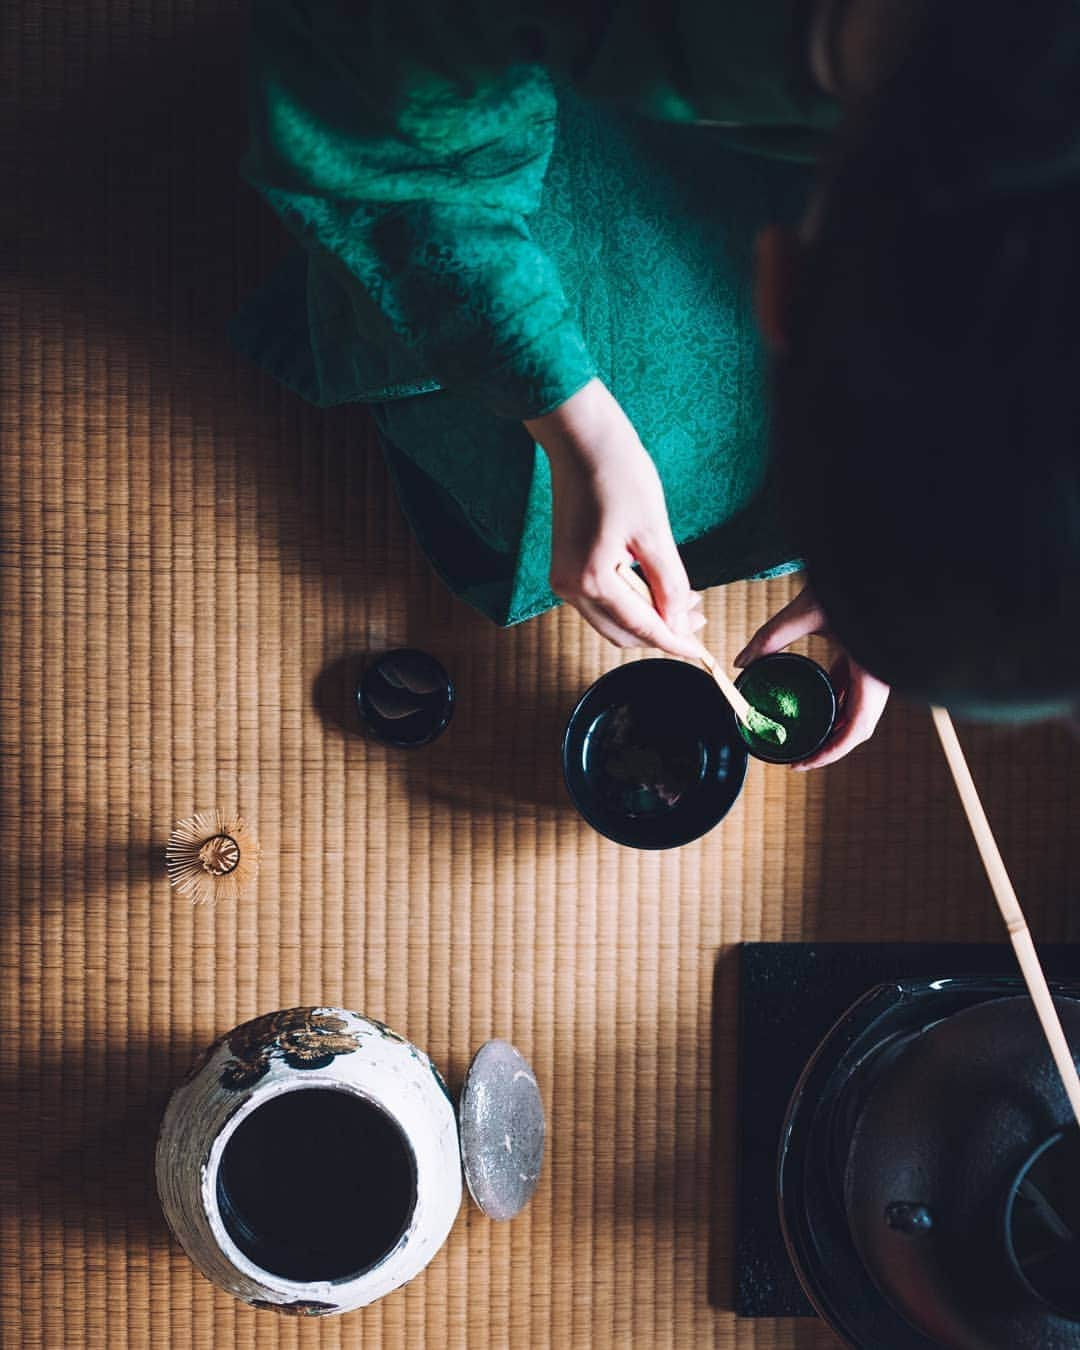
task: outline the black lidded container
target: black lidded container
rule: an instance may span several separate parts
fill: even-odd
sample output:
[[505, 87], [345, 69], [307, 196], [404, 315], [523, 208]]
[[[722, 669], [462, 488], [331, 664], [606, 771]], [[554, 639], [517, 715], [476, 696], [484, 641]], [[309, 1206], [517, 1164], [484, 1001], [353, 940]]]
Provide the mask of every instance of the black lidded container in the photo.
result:
[[432, 655], [416, 649], [402, 648], [383, 653], [365, 669], [356, 692], [357, 711], [375, 739], [396, 748], [417, 748], [431, 743], [446, 729], [452, 717], [455, 697], [454, 686], [445, 668]]

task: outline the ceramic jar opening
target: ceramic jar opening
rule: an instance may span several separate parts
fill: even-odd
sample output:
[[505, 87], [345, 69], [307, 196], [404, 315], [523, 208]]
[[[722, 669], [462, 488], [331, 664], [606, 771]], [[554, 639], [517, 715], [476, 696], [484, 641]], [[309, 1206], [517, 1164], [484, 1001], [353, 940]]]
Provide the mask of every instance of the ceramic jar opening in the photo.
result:
[[282, 1083], [272, 1095], [251, 1099], [230, 1119], [213, 1144], [203, 1183], [203, 1200], [211, 1228], [227, 1256], [256, 1279], [269, 1278], [295, 1284], [298, 1299], [311, 1283], [346, 1284], [363, 1276], [389, 1258], [409, 1231], [417, 1204], [417, 1162], [411, 1145], [398, 1120], [386, 1109], [353, 1086], [319, 1080]]

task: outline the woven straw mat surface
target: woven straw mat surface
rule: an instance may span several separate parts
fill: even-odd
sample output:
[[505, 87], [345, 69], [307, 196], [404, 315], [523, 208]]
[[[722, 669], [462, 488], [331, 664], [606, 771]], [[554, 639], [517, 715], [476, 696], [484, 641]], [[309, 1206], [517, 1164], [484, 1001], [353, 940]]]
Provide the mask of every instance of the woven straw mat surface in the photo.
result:
[[[560, 782], [559, 729], [580, 691], [621, 657], [568, 612], [500, 633], [450, 597], [429, 572], [406, 531], [362, 411], [312, 412], [233, 358], [222, 334], [238, 297], [259, 283], [282, 246], [274, 225], [234, 173], [243, 142], [242, 15], [228, 3], [13, 3], [4, 7], [7, 199], [2, 369], [2, 834], [3, 1162], [2, 1341], [14, 1347], [362, 1347], [367, 1350], [467, 1347], [824, 1347], [834, 1342], [815, 1322], [738, 1324], [730, 1311], [736, 1004], [732, 947], [743, 939], [998, 939], [998, 921], [924, 712], [893, 707], [873, 743], [828, 773], [803, 775], [755, 764], [732, 816], [704, 840], [668, 854], [640, 854], [602, 840], [573, 813]], [[421, 1278], [368, 1311], [307, 1322], [248, 1309], [203, 1281], [168, 1234], [154, 1196], [151, 1154], [167, 1093], [210, 1039], [251, 1015], [303, 1003], [351, 1006], [384, 1020], [425, 1049], [456, 1084], [475, 1046], [495, 1034], [513, 1039], [534, 1063], [550, 1112], [545, 1177], [527, 1214], [500, 1226], [465, 1208], [443, 1250]], [[1070, 892], [1077, 841], [1077, 746], [1059, 731], [965, 731], [964, 739], [1037, 938], [1080, 938]], [[456, 678], [460, 700], [450, 733], [427, 752], [397, 755], [346, 731], [337, 715], [351, 673], [366, 654], [406, 643], [437, 653]], [[163, 848], [173, 820], [214, 804], [246, 814], [264, 848], [258, 885], [237, 902], [196, 908], [168, 887]], [[727, 654], [792, 593], [785, 582], [735, 586], [707, 597], [710, 642]], [[318, 1152], [294, 1157], [318, 1184]]]

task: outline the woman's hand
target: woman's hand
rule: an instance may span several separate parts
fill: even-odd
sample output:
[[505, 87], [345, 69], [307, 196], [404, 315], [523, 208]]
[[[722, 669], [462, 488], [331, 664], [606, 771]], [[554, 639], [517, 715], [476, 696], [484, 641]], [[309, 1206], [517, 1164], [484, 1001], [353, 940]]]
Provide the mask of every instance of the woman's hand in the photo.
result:
[[[551, 589], [576, 608], [595, 629], [618, 646], [651, 646], [694, 660], [702, 649], [692, 634], [706, 622], [697, 608], [702, 598], [692, 591], [671, 532], [661, 482], [653, 463], [619, 404], [600, 381], [595, 379], [551, 413], [524, 424], [548, 455], [551, 468], [553, 503]], [[655, 599], [655, 610], [617, 575], [616, 568], [626, 562], [638, 562]]]
[[[845, 653], [841, 653], [830, 674], [840, 702], [836, 725], [824, 747], [814, 755], [794, 765], [799, 770], [822, 767], [837, 761], [871, 736], [884, 710], [890, 693], [889, 687], [864, 669]], [[797, 640], [811, 634], [831, 636], [825, 614], [807, 586], [799, 595], [761, 627], [735, 659], [734, 664], [741, 668], [760, 657], [778, 652]]]

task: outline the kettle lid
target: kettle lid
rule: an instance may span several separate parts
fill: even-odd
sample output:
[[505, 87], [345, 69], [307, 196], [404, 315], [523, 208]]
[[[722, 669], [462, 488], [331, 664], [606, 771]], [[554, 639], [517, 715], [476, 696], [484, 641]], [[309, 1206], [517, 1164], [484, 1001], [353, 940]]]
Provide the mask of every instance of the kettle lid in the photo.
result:
[[458, 1103], [460, 1149], [466, 1183], [473, 1200], [487, 1217], [498, 1220], [514, 1218], [526, 1206], [538, 1183], [542, 1166], [546, 1128], [544, 1109], [535, 1075], [521, 1053], [506, 1040], [494, 1039], [480, 1047], [468, 1068]]

